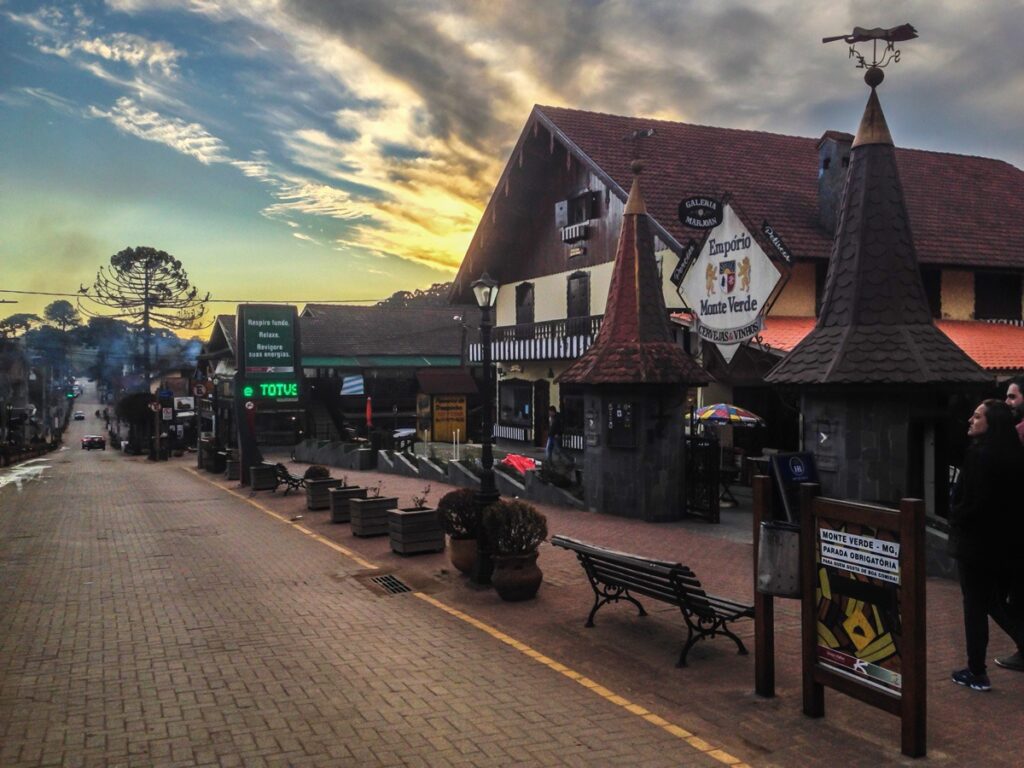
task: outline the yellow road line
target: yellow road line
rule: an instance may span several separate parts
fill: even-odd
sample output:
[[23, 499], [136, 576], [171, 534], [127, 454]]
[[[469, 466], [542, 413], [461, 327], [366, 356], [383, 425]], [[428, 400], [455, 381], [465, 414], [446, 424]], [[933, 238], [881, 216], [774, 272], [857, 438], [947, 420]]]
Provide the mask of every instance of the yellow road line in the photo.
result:
[[[737, 768], [751, 768], [748, 764], [682, 728], [617, 694], [575, 671], [537, 651], [524, 643], [489, 625], [424, 593], [416, 592], [415, 597], [467, 623], [530, 658], [586, 688], [613, 704], [659, 728], [683, 741], [692, 748], [723, 764]], [[272, 510], [248, 497], [205, 477], [195, 470], [183, 466], [186, 471], [301, 532], [349, 558], [366, 569], [379, 569], [378, 565], [365, 560], [350, 550], [296, 522]]]
[[613, 704], [632, 714], [640, 717], [685, 742], [692, 748], [723, 764], [739, 768], [751, 768], [748, 764], [709, 743], [680, 727], [649, 711], [640, 705], [629, 701], [579, 673], [550, 658], [499, 630], [483, 622], [424, 593], [416, 592], [416, 597], [465, 622], [505, 644], [570, 679]]
[[183, 469], [196, 477], [233, 496], [263, 512], [309, 536], [315, 540], [344, 555], [365, 569], [379, 569], [378, 565], [364, 559], [351, 550], [319, 534], [305, 526], [282, 515], [252, 499], [203, 476], [198, 471], [185, 467]]

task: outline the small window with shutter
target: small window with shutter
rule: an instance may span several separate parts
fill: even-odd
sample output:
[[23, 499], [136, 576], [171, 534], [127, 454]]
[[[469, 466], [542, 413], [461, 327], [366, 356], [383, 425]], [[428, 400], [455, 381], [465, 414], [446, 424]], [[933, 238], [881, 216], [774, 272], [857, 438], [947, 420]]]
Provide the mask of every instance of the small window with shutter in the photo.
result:
[[531, 324], [534, 322], [534, 285], [531, 283], [521, 283], [516, 288], [516, 325]]
[[567, 278], [567, 318], [589, 317], [590, 311], [589, 272], [574, 272]]

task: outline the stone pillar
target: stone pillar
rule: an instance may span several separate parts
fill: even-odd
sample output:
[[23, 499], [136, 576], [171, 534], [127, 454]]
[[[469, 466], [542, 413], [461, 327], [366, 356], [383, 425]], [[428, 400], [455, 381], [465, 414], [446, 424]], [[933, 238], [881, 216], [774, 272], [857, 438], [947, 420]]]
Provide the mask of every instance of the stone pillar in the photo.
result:
[[644, 386], [587, 386], [584, 393], [585, 435], [585, 460], [584, 485], [586, 505], [590, 510], [655, 522], [681, 519], [684, 511], [685, 479], [684, 452], [685, 388], [679, 385], [668, 387]]

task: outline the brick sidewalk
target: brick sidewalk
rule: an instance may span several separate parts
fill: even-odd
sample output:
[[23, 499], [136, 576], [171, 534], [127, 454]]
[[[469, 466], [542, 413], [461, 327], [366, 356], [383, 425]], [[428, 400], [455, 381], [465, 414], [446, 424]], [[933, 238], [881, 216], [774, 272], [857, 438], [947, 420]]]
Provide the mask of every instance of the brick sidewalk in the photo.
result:
[[[644, 620], [625, 604], [602, 610], [593, 629], [582, 628], [593, 597], [573, 554], [544, 545], [540, 557], [546, 580], [536, 601], [505, 605], [491, 590], [474, 587], [439, 554], [405, 557], [392, 554], [386, 538], [362, 539], [305, 507], [304, 495], [256, 494], [251, 501], [281, 517], [277, 520], [247, 502], [245, 489], [194, 469], [194, 457], [156, 465], [137, 459], [73, 451], [57, 455], [45, 482], [0, 490], [0, 612], [0, 765], [721, 765], [728, 758], [759, 766], [922, 764], [900, 758], [897, 720], [829, 691], [826, 718], [814, 722], [801, 716], [796, 604], [780, 600], [777, 625], [778, 698], [765, 702], [752, 694], [753, 662], [722, 638], [697, 644], [686, 669], [674, 668], [684, 627], [679, 613], [656, 604]], [[948, 582], [929, 580], [929, 761], [952, 765], [1016, 765], [1023, 676], [993, 668], [995, 691], [982, 695], [947, 682], [963, 655], [958, 589]], [[750, 545], [706, 534], [701, 523], [652, 524], [546, 506], [550, 531], [656, 556], [687, 561], [713, 592], [744, 600], [751, 598]], [[382, 486], [404, 504], [425, 485], [421, 480], [349, 471], [350, 481]], [[423, 594], [384, 596], [366, 586], [367, 576], [392, 573]], [[376, 570], [336, 552], [315, 537], [340, 545]], [[575, 673], [591, 679], [591, 690], [570, 681]], [[1004, 640], [994, 631], [992, 653], [1004, 650]], [[433, 483], [432, 503], [450, 488]], [[752, 624], [739, 631], [749, 641]]]
[[[348, 525], [331, 525], [328, 513], [304, 510], [304, 499], [259, 493], [259, 500], [286, 514], [303, 514], [303, 524], [359, 553], [386, 571], [423, 578], [442, 599], [514, 636], [757, 766], [921, 764], [899, 755], [899, 720], [835, 692], [826, 692], [826, 718], [813, 721], [801, 715], [799, 609], [796, 601], [776, 600], [776, 699], [765, 700], [753, 695], [753, 656], [741, 657], [727, 638], [699, 642], [691, 652], [686, 670], [674, 666], [685, 629], [676, 609], [646, 602], [650, 617], [640, 620], [629, 605], [608, 606], [599, 613], [593, 630], [582, 627], [594, 597], [574, 554], [543, 544], [539, 563], [546, 576], [537, 600], [522, 604], [503, 604], [491, 590], [477, 588], [449, 565], [446, 555], [399, 556], [391, 552], [386, 538], [364, 539], [351, 536]], [[946, 579], [928, 579], [928, 759], [959, 765], [1019, 766], [1020, 725], [1024, 708], [1024, 675], [989, 666], [995, 690], [985, 695], [952, 684], [948, 674], [965, 663], [959, 587]], [[711, 592], [746, 601], [753, 600], [751, 546], [711, 534], [711, 525], [692, 521], [656, 524], [538, 504], [548, 518], [549, 532], [689, 564]], [[406, 503], [426, 485], [422, 480], [381, 473], [333, 471], [360, 485], [382, 484], [383, 492]], [[1007, 638], [993, 625], [990, 657], [1012, 649]], [[737, 633], [753, 649], [753, 623], [739, 623]], [[433, 483], [429, 503], [434, 503], [452, 487]], [[301, 474], [305, 465], [292, 463], [293, 470]]]

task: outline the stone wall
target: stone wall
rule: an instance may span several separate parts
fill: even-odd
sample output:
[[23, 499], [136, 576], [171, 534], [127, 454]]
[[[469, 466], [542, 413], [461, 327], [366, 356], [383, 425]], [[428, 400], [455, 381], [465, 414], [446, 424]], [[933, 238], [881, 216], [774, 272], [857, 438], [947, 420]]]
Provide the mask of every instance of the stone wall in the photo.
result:
[[[681, 387], [664, 389], [638, 386], [626, 388], [588, 387], [584, 400], [586, 427], [584, 484], [586, 505], [589, 510], [655, 522], [681, 519], [683, 514], [684, 479], [683, 427]], [[608, 407], [624, 403], [632, 404], [634, 447], [614, 446], [608, 424]]]

